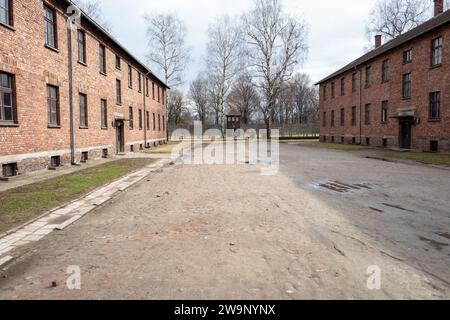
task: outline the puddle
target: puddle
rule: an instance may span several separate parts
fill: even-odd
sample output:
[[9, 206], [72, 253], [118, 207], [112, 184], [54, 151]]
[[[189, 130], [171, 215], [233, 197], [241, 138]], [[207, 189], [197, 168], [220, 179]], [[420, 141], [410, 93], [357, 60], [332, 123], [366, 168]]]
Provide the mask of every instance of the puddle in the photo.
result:
[[450, 245], [446, 243], [442, 243], [431, 239], [428, 239], [424, 237], [420, 236], [419, 238], [421, 241], [428, 242], [430, 246], [431, 246], [437, 250], [441, 252], [444, 247], [448, 247]]
[[441, 237], [445, 238], [450, 240], [450, 234], [448, 233], [435, 233]]
[[320, 188], [339, 193], [347, 193], [351, 192], [372, 190], [374, 188], [368, 183], [360, 183], [362, 182], [352, 184], [350, 183], [346, 183], [336, 180], [329, 180], [325, 181], [321, 181], [310, 184], [315, 188]]
[[382, 205], [392, 208], [393, 208], [403, 211], [414, 213], [416, 213], [416, 211], [415, 211], [401, 207], [400, 205], [391, 204], [387, 203], [382, 203]]
[[55, 218], [47, 222], [49, 223], [46, 224], [51, 225], [59, 225], [63, 223], [72, 218], [72, 216], [62, 216]]

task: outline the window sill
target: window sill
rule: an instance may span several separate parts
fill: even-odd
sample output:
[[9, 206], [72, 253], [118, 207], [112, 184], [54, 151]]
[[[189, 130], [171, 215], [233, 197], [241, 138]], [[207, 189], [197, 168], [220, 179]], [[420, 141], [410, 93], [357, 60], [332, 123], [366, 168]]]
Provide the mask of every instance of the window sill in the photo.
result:
[[47, 128], [52, 129], [59, 129], [62, 127], [60, 125], [50, 124], [48, 124]]
[[44, 47], [54, 52], [59, 53], [60, 51], [59, 52], [58, 48], [53, 47], [46, 44], [45, 43]]
[[19, 127], [19, 124], [18, 123], [8, 122], [4, 122], [0, 121], [0, 127]]
[[430, 66], [430, 69], [436, 69], [441, 67], [442, 65], [442, 63], [440, 64]]
[[101, 130], [108, 130], [108, 128], [106, 127], [101, 127]]
[[384, 125], [390, 123], [387, 121], [381, 121], [381, 125], [382, 123]]
[[103, 72], [99, 72], [99, 74], [106, 77], [107, 75], [107, 74]]
[[385, 84], [390, 82], [390, 80], [383, 80], [382, 79], [381, 84]]
[[407, 101], [411, 100], [411, 97], [403, 97], [402, 99], [403, 101]]
[[404, 60], [403, 65], [407, 65], [412, 63], [412, 61], [407, 61], [405, 62]]
[[428, 119], [428, 122], [441, 122], [441, 118], [437, 118], [435, 119]]
[[87, 64], [86, 63], [81, 61], [77, 61], [78, 63], [79, 64], [85, 67], [87, 67]]
[[12, 31], [16, 31], [14, 27], [10, 25], [0, 22], [0, 26], [2, 26]]
[[117, 103], [116, 101], [116, 106], [119, 107], [123, 106], [122, 105], [122, 103]]
[[79, 126], [79, 129], [84, 130], [88, 129], [88, 127], [86, 126]]

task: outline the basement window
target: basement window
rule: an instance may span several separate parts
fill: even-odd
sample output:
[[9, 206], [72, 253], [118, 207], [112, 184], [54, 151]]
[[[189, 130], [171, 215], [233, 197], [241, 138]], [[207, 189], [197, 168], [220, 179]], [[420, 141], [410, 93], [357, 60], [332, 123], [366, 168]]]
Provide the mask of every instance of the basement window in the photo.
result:
[[60, 167], [61, 165], [61, 157], [59, 156], [52, 156], [50, 162], [50, 166], [53, 168]]
[[107, 158], [108, 156], [108, 149], [106, 148], [102, 150], [102, 156], [103, 158]]
[[16, 176], [18, 171], [17, 167], [17, 163], [11, 163], [9, 164], [4, 164], [2, 167], [3, 170], [2, 171], [3, 177], [9, 177]]
[[88, 152], [82, 152], [81, 155], [81, 160], [79, 160], [83, 163], [87, 162], [89, 158]]
[[143, 148], [143, 144], [140, 144], [140, 149], [142, 152]]
[[343, 137], [341, 137], [341, 143], [344, 144], [345, 142], [345, 138]]
[[370, 145], [370, 142], [371, 144], [370, 138], [366, 138], [366, 145]]
[[130, 148], [130, 152], [134, 152], [134, 145], [131, 145]]
[[333, 135], [331, 138], [331, 142], [334, 143], [335, 142], [335, 138]]
[[382, 145], [385, 149], [388, 145], [388, 139], [384, 138], [383, 137], [382, 143]]
[[434, 141], [430, 141], [430, 152], [438, 152], [439, 150], [439, 141], [435, 140]]
[[352, 144], [356, 144], [356, 139], [354, 136], [352, 139]]

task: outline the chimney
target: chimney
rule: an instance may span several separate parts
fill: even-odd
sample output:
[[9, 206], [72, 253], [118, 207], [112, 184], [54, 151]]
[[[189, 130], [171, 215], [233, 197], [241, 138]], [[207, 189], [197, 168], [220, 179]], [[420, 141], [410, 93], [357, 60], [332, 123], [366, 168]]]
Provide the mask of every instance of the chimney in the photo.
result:
[[442, 13], [443, 13], [444, 9], [444, 5], [443, 0], [434, 0], [434, 16], [436, 16]]
[[381, 46], [382, 44], [382, 36], [380, 35], [376, 35], [375, 38], [375, 48], [377, 48]]

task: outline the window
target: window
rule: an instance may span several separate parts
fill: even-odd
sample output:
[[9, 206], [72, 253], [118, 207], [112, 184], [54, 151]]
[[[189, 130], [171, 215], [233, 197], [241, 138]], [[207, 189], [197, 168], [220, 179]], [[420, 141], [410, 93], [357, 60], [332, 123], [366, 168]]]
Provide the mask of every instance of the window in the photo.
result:
[[8, 25], [12, 25], [12, 19], [11, 0], [0, 0], [0, 23], [2, 23]]
[[9, 177], [16, 176], [18, 172], [17, 163], [11, 163], [9, 164], [3, 164], [2, 167], [2, 171], [3, 177]]
[[389, 80], [389, 60], [387, 59], [388, 60], [384, 60], [382, 64], [382, 82], [388, 82]]
[[88, 161], [89, 157], [89, 154], [86, 150], [85, 152], [81, 152], [81, 157], [80, 162], [85, 163]]
[[77, 39], [78, 45], [78, 62], [86, 64], [86, 43], [85, 32], [81, 30], [78, 30], [78, 35]]
[[138, 91], [141, 92], [142, 92], [142, 76], [140, 72], [138, 72]]
[[341, 78], [341, 96], [344, 96], [345, 94], [345, 78]]
[[153, 131], [156, 131], [156, 120], [155, 113], [153, 113]]
[[440, 104], [441, 104], [440, 100], [440, 96], [441, 96], [440, 92], [432, 92], [434, 93], [430, 93], [430, 106], [429, 119], [432, 120], [439, 120], [440, 118]]
[[146, 113], [146, 130], [149, 130], [150, 128], [150, 115], [148, 111]]
[[134, 129], [134, 117], [133, 108], [131, 107], [129, 107], [129, 127], [131, 130]]
[[345, 110], [343, 107], [340, 112], [340, 125], [341, 127], [345, 126]]
[[352, 120], [351, 119], [352, 126], [355, 126], [356, 124], [356, 106], [353, 106], [352, 109], [352, 113], [351, 118]]
[[333, 81], [331, 84], [331, 98], [335, 98], [335, 84]]
[[370, 88], [372, 86], [371, 71], [371, 66], [367, 66], [365, 70], [365, 86], [366, 88]]
[[45, 32], [45, 42], [46, 46], [53, 48], [57, 49], [56, 21], [56, 16], [55, 11], [47, 6], [44, 5], [44, 10]]
[[437, 66], [442, 64], [443, 44], [443, 39], [444, 38], [440, 37], [438, 38], [437, 38], [432, 41], [431, 56], [431, 65], [433, 66]]
[[430, 141], [430, 152], [438, 152], [439, 150], [439, 141], [435, 140], [434, 141]]
[[0, 72], [0, 122], [16, 122], [16, 112], [14, 102], [15, 102], [14, 95], [14, 89], [13, 76], [6, 73]]
[[128, 65], [128, 84], [129, 88], [132, 88], [133, 87], [132, 74], [132, 69], [131, 65]]
[[140, 108], [138, 111], [138, 117], [139, 129], [142, 130], [143, 128], [142, 110]]
[[116, 54], [115, 61], [115, 67], [117, 70], [121, 70], [121, 58], [117, 55]]
[[331, 112], [331, 127], [334, 127], [335, 125], [335, 112], [333, 109]]
[[99, 69], [101, 74], [106, 74], [106, 50], [105, 46], [100, 44], [99, 47]]
[[80, 127], [83, 128], [87, 128], [88, 126], [88, 115], [87, 96], [84, 94], [79, 93], [79, 100], [80, 120]]
[[158, 100], [156, 101], [160, 102], [161, 101], [160, 96], [160, 88], [158, 85], [157, 88]]
[[59, 156], [52, 156], [50, 159], [50, 167], [52, 168], [56, 168], [61, 166], [61, 157]]
[[165, 92], [162, 88], [161, 90], [162, 96], [162, 105], [165, 105]]
[[146, 89], [145, 88], [146, 91], [146, 96], [149, 97], [149, 80], [150, 79], [146, 78], [146, 85], [145, 83]]
[[107, 101], [103, 99], [101, 99], [100, 102], [101, 121], [101, 127], [105, 129], [108, 125], [107, 124]]
[[371, 143], [371, 142], [370, 138], [366, 138], [366, 145], [370, 145]]
[[327, 96], [327, 86], [325, 85], [323, 85], [322, 92], [323, 100], [325, 101], [327, 97], [326, 94]]
[[388, 101], [384, 101], [382, 102], [381, 113], [381, 122], [383, 123], [387, 123], [389, 119], [389, 105]]
[[165, 117], [163, 114], [162, 119], [163, 131], [167, 130], [165, 128], [166, 123], [165, 122]]
[[411, 73], [409, 73], [403, 75], [403, 99], [410, 99], [411, 97]]
[[158, 131], [161, 131], [161, 117], [159, 113], [158, 116]]
[[326, 118], [326, 112], [323, 112], [322, 122], [322, 126], [325, 127], [326, 127], [327, 123]]
[[60, 116], [59, 95], [59, 91], [58, 87], [57, 87], [49, 85], [47, 87], [47, 98], [48, 112], [49, 118], [48, 122], [50, 126], [59, 126], [60, 124]]
[[107, 158], [109, 153], [108, 149], [107, 148], [103, 148], [105, 149], [102, 149], [102, 156], [103, 158]]
[[365, 123], [366, 125], [370, 125], [371, 121], [371, 104], [366, 104], [365, 109]]
[[357, 86], [357, 75], [358, 74], [354, 73], [352, 75], [352, 92], [356, 92]]
[[152, 97], [154, 101], [155, 99], [155, 84], [156, 83], [152, 82]]
[[404, 64], [411, 63], [412, 61], [412, 50], [410, 49], [411, 50], [404, 51], [403, 56], [403, 62]]
[[121, 96], [121, 81], [118, 79], [116, 79], [116, 103], [117, 105], [121, 105], [122, 101]]

